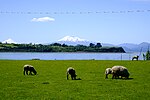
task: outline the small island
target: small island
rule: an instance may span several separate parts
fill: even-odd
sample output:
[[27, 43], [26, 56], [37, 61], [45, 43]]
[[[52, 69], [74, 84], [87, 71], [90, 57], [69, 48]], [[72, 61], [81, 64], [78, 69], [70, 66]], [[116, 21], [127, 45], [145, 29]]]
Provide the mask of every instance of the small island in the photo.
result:
[[104, 53], [125, 53], [124, 49], [121, 47], [104, 47], [100, 44], [102, 43], [98, 43], [96, 44], [90, 43], [89, 46], [84, 45], [80, 45], [80, 44], [75, 46], [71, 45], [62, 44], [58, 43], [46, 44], [33, 44], [31, 43], [27, 44], [23, 44], [7, 43], [1, 43], [0, 41], [0, 52], [89, 52]]

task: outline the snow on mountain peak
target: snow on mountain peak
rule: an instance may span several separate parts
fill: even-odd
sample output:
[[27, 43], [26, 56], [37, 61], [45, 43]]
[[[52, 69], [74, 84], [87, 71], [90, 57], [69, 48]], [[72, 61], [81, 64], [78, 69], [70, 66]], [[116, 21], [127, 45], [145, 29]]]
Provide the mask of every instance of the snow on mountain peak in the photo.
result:
[[81, 42], [88, 41], [86, 39], [82, 39], [78, 37], [72, 36], [65, 36], [65, 37], [57, 41], [60, 41], [58, 42], [63, 41], [76, 42]]
[[10, 38], [6, 40], [1, 43], [17, 43], [15, 41]]

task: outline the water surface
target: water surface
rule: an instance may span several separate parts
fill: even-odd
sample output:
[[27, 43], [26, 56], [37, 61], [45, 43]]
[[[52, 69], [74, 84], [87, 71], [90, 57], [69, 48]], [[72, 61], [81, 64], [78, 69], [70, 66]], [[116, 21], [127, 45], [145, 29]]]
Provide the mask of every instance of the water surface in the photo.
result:
[[[0, 59], [18, 60], [29, 60], [34, 59], [49, 60], [92, 60], [90, 59], [99, 60], [131, 60], [132, 58], [132, 56], [137, 55], [139, 55], [138, 51], [137, 53], [39, 53], [35, 52], [37, 53], [33, 52], [35, 53], [31, 52], [1, 52], [0, 55]], [[141, 60], [143, 59], [141, 54], [139, 58]]]

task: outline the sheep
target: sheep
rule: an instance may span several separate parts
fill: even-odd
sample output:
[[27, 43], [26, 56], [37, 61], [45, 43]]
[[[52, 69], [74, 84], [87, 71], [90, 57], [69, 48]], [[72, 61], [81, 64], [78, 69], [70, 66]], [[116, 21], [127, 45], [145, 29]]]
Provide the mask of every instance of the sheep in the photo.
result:
[[112, 69], [112, 79], [117, 78], [119, 78], [120, 75], [122, 79], [124, 76], [127, 80], [128, 79], [130, 74], [129, 73], [127, 68], [123, 66], [113, 66]]
[[69, 79], [69, 75], [71, 75], [72, 80], [76, 80], [76, 76], [77, 76], [74, 68], [70, 67], [68, 68], [66, 74], [67, 72], [67, 81]]
[[108, 74], [112, 74], [112, 69], [110, 68], [106, 68], [105, 73], [106, 76], [105, 79], [108, 79]]
[[[29, 75], [33, 75], [34, 74], [35, 76], [37, 73], [35, 69], [32, 65], [24, 65], [23, 70], [23, 74], [26, 75], [24, 74]], [[29, 70], [29, 74], [28, 73]], [[32, 74], [32, 73], [33, 73], [33, 74]]]
[[132, 57], [132, 61], [135, 60], [139, 61], [138, 60], [139, 56], [137, 55]]

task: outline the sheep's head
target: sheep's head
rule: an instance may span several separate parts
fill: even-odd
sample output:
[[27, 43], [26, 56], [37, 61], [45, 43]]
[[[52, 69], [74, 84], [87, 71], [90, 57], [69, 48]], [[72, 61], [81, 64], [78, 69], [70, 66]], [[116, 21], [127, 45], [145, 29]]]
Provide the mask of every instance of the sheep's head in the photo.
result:
[[36, 70], [33, 70], [34, 75], [38, 74], [37, 73]]

